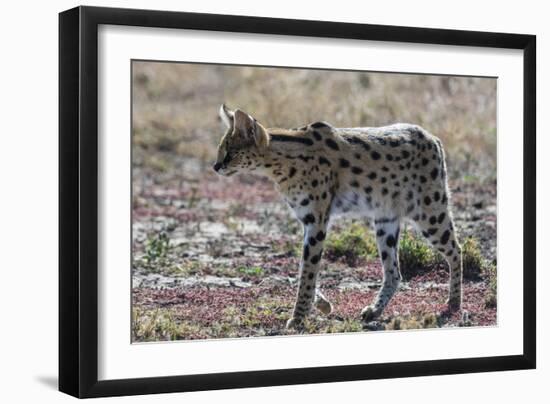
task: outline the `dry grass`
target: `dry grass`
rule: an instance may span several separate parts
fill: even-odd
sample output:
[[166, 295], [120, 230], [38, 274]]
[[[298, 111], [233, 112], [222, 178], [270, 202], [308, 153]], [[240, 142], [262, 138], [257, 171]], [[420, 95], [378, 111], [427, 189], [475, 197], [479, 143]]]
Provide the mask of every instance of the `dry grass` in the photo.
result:
[[136, 150], [134, 164], [164, 171], [158, 154], [173, 153], [185, 157], [194, 156], [208, 162], [214, 158], [216, 146], [222, 133], [216, 110], [222, 102], [246, 110], [268, 127], [294, 127], [318, 120], [325, 120], [339, 127], [362, 126], [379, 126], [399, 122], [408, 122], [421, 125], [442, 139], [446, 148], [451, 168], [463, 169], [482, 161], [492, 171], [496, 165], [496, 79], [478, 78], [311, 70], [168, 63], [133, 62], [134, 93], [133, 98], [133, 140]]

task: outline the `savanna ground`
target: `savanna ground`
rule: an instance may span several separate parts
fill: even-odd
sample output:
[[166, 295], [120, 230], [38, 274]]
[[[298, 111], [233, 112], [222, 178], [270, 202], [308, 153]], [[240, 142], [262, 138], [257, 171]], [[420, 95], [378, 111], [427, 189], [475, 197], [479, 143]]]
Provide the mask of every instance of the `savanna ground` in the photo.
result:
[[[340, 127], [384, 125], [397, 122], [409, 122], [421, 125], [441, 139], [446, 150], [454, 215], [464, 255], [464, 312], [450, 315], [445, 312], [449, 273], [439, 254], [433, 251], [409, 229], [404, 229], [400, 245], [401, 268], [404, 280], [380, 320], [368, 328], [372, 330], [496, 325], [496, 79], [242, 67], [142, 62], [133, 62], [133, 294], [133, 341], [144, 341], [284, 335], [296, 333], [283, 327], [291, 312], [296, 292], [302, 237], [301, 227], [267, 179], [243, 175], [221, 179], [211, 168], [223, 130], [216, 113], [221, 103], [247, 111], [268, 127], [296, 127], [322, 119]], [[383, 275], [369, 221], [338, 219], [333, 223], [326, 245], [320, 280], [322, 290], [334, 305], [335, 311], [327, 317], [314, 310], [305, 328], [308, 333], [363, 331], [359, 312], [373, 301]]]

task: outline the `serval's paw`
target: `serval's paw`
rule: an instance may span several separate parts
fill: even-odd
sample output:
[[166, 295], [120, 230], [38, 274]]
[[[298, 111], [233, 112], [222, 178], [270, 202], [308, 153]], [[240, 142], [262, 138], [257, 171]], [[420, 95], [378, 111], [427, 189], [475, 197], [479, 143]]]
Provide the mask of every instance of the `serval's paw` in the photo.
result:
[[302, 331], [304, 328], [304, 319], [302, 318], [292, 317], [287, 321], [286, 325], [286, 329], [290, 329], [291, 330], [293, 329], [297, 331]]
[[461, 308], [461, 300], [460, 296], [456, 297], [452, 297], [447, 300], [447, 305], [449, 313], [450, 312], [455, 312], [460, 310]]
[[377, 309], [373, 306], [367, 306], [362, 310], [361, 315], [362, 322], [365, 323], [372, 321], [379, 317], [382, 311], [383, 310]]

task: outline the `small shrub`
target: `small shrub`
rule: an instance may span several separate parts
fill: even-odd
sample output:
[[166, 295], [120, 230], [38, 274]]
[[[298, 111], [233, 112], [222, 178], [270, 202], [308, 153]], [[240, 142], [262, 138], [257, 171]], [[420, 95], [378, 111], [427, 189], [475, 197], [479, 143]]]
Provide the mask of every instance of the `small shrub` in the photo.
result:
[[471, 279], [475, 279], [479, 278], [485, 266], [485, 261], [481, 253], [478, 241], [474, 237], [469, 237], [464, 240], [462, 244], [463, 272], [463, 277]]
[[169, 311], [161, 309], [147, 311], [137, 308], [132, 311], [133, 325], [132, 323], [133, 341], [141, 341], [176, 340], [178, 336], [178, 326], [174, 319]]
[[488, 308], [493, 308], [497, 306], [497, 270], [496, 265], [491, 265], [486, 267], [484, 273], [487, 278], [489, 288], [488, 289], [487, 294], [485, 298], [485, 306]]
[[331, 333], [359, 332], [363, 331], [363, 326], [360, 320], [353, 319], [346, 319], [342, 321], [331, 322], [328, 326], [324, 332]]
[[173, 263], [172, 265], [165, 267], [164, 271], [167, 276], [179, 276], [177, 277], [186, 276], [191, 276], [199, 273], [204, 269], [202, 265], [197, 261], [182, 261], [184, 262]]
[[369, 232], [367, 227], [358, 223], [352, 223], [351, 225], [340, 232], [331, 232], [325, 243], [325, 257], [330, 260], [334, 260], [343, 259], [347, 265], [352, 266], [357, 265], [359, 259], [373, 257], [377, 257], [377, 247], [375, 239]]
[[302, 243], [293, 239], [286, 239], [275, 246], [277, 252], [281, 253], [289, 257], [300, 257], [302, 253]]
[[435, 328], [440, 327], [440, 320], [436, 314], [430, 313], [429, 314], [400, 316], [393, 317], [385, 327], [386, 330], [401, 330], [416, 329]]
[[167, 235], [164, 231], [157, 234], [149, 237], [146, 241], [145, 255], [144, 258], [147, 264], [150, 265], [156, 262], [160, 261], [165, 258], [169, 248], [169, 240]]
[[260, 267], [255, 266], [253, 267], [240, 267], [236, 270], [241, 274], [249, 276], [260, 276], [264, 274], [264, 270]]
[[436, 262], [436, 256], [433, 249], [422, 239], [414, 235], [412, 232], [404, 231], [400, 239], [399, 250], [400, 269], [403, 276], [409, 277], [421, 270], [425, 270], [433, 266]]

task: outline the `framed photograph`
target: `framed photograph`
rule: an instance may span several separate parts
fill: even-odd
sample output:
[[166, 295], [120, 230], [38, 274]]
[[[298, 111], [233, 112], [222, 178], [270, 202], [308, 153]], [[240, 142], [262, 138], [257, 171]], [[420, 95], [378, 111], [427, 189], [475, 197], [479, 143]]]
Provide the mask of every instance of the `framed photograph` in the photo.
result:
[[59, 390], [79, 398], [526, 369], [535, 368], [535, 234], [535, 78], [536, 38], [528, 35], [142, 10], [79, 7], [59, 14], [60, 149]]

